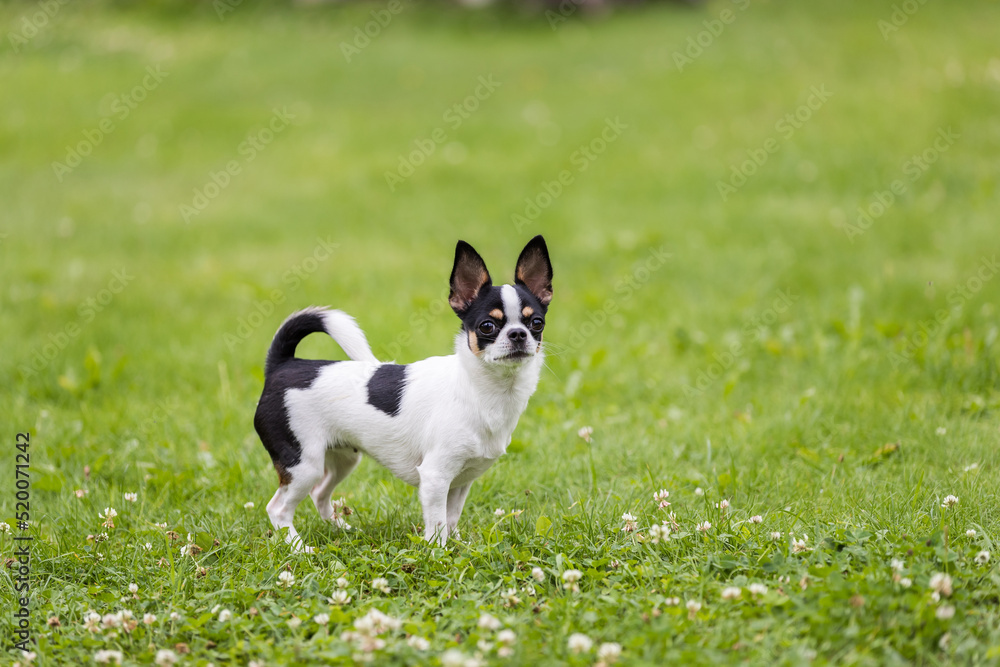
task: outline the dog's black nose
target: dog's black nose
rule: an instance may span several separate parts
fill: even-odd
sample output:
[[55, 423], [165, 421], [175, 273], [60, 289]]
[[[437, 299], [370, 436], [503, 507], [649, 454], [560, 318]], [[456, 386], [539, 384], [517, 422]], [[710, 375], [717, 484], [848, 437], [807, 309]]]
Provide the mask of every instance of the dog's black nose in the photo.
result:
[[513, 329], [508, 332], [508, 336], [510, 340], [516, 343], [520, 343], [525, 341], [527, 337], [527, 331], [524, 329]]

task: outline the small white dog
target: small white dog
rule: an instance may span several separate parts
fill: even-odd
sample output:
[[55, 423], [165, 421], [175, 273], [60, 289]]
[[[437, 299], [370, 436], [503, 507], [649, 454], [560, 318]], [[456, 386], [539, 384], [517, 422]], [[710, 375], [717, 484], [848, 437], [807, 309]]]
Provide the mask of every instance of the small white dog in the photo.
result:
[[[450, 304], [463, 323], [455, 344], [455, 354], [402, 365], [377, 361], [356, 321], [341, 311], [313, 307], [291, 315], [277, 331], [266, 358], [264, 387], [254, 418], [254, 427], [272, 459], [280, 485], [266, 509], [276, 529], [287, 528], [287, 541], [297, 549], [313, 550], [303, 545], [293, 525], [295, 509], [310, 494], [322, 518], [343, 526], [330, 501], [333, 490], [354, 468], [364, 452], [405, 482], [418, 487], [423, 513], [425, 539], [443, 545], [456, 528], [472, 482], [504, 454], [517, 423], [537, 385], [543, 361], [542, 340], [546, 311], [552, 297], [552, 268], [544, 238], [537, 236], [520, 252], [513, 285], [494, 286], [484, 261], [470, 245], [459, 240], [450, 281]], [[305, 360], [293, 357], [298, 343], [312, 332], [327, 332], [341, 347], [352, 361]]]

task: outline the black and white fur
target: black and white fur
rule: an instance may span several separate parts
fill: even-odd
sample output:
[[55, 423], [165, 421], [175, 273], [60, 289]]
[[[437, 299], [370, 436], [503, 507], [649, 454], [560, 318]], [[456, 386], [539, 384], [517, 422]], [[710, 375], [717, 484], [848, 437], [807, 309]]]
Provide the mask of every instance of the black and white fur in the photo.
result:
[[[544, 239], [538, 235], [525, 246], [516, 265], [514, 283], [494, 287], [484, 261], [468, 243], [458, 241], [448, 301], [463, 323], [452, 356], [433, 357], [406, 365], [377, 361], [361, 329], [349, 315], [337, 310], [310, 308], [291, 315], [277, 331], [266, 358], [264, 387], [254, 418], [255, 428], [272, 459], [281, 484], [266, 508], [274, 528], [287, 530], [287, 542], [306, 551], [292, 523], [297, 505], [310, 494], [322, 518], [343, 527], [330, 502], [332, 491], [355, 467], [364, 452], [405, 482], [418, 487], [423, 512], [425, 540], [443, 545], [456, 528], [472, 482], [505, 453], [515, 427], [537, 385], [543, 361], [542, 340], [546, 311], [552, 297], [552, 268]], [[294, 357], [296, 345], [314, 331], [328, 333], [350, 357], [350, 361], [305, 360]]]

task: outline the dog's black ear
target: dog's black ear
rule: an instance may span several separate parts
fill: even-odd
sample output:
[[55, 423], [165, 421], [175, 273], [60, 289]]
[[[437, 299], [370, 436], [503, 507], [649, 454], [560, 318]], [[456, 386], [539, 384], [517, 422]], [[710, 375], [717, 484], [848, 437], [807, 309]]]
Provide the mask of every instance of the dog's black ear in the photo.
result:
[[491, 278], [484, 261], [471, 245], [461, 240], [457, 243], [453, 269], [450, 280], [450, 288], [449, 303], [457, 315], [462, 316], [483, 289], [492, 286]]
[[539, 301], [544, 306], [548, 306], [553, 296], [552, 285], [553, 271], [546, 244], [542, 236], [538, 235], [529, 241], [519, 256], [515, 271], [515, 283], [525, 286]]

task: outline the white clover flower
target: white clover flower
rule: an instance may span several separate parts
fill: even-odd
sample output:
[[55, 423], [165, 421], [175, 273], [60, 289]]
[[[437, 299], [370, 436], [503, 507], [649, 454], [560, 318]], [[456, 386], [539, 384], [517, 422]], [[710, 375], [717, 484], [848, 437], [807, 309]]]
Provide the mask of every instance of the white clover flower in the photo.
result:
[[806, 538], [808, 537], [804, 536], [804, 539], [793, 539], [792, 549], [793, 553], [800, 553], [807, 552], [811, 550], [807, 545]]
[[348, 604], [351, 600], [351, 598], [347, 592], [348, 591], [342, 590], [343, 589], [334, 591], [330, 599], [330, 602], [335, 605], [344, 605]]
[[778, 541], [782, 539], [782, 533], [779, 531], [773, 531], [775, 532], [771, 532], [769, 536], [772, 541]]
[[289, 627], [294, 630], [298, 628], [302, 623], [302, 619], [294, 615], [292, 615], [286, 622]]
[[965, 534], [966, 534], [966, 537], [970, 539], [974, 539], [977, 535], [977, 531], [973, 529], [968, 529]]
[[584, 440], [588, 443], [590, 443], [592, 439], [593, 429], [591, 426], [584, 426], [578, 430], [578, 436]]
[[721, 595], [722, 599], [731, 601], [740, 599], [742, 595], [742, 590], [738, 587], [727, 587], [722, 590]]
[[0, 533], [7, 534], [11, 533], [11, 529], [9, 524], [4, 521], [0, 521]]
[[156, 622], [157, 617], [153, 614], [149, 613], [145, 613], [142, 620], [145, 625], [151, 625]]
[[948, 509], [953, 507], [959, 503], [959, 498], [953, 495], [948, 495], [943, 499], [942, 506], [943, 508]]
[[944, 573], [936, 573], [930, 578], [929, 586], [933, 591], [941, 596], [947, 597], [952, 594], [952, 581], [950, 576]]
[[90, 632], [98, 632], [100, 628], [99, 627], [102, 619], [101, 615], [91, 610], [85, 613], [83, 622], [84, 628]]
[[500, 508], [496, 508], [494, 511], [494, 515], [497, 517], [503, 517], [506, 513], [505, 509]]
[[99, 518], [104, 519], [112, 519], [118, 516], [117, 511], [111, 507], [106, 507], [103, 513], [99, 514]]
[[716, 507], [722, 511], [726, 510], [730, 507], [730, 503], [728, 499], [722, 499], [718, 504], [717, 502]]
[[702, 496], [704, 495], [704, 491], [701, 487], [697, 487], [694, 492], [696, 496]]
[[318, 614], [312, 619], [316, 624], [321, 626], [325, 626], [329, 623], [330, 617], [328, 614]]
[[116, 664], [121, 665], [123, 658], [123, 652], [116, 650], [100, 650], [95, 653], [94, 658], [95, 663], [102, 664]]
[[973, 463], [968, 465], [963, 468], [963, 472], [970, 472], [978, 468], [979, 463], [975, 462]]
[[905, 563], [900, 559], [893, 558], [890, 562], [890, 566], [892, 570], [897, 572], [902, 571], [905, 567]]
[[427, 651], [430, 647], [430, 642], [425, 638], [418, 636], [412, 635], [407, 638], [407, 644], [412, 648], [419, 651]]
[[117, 614], [105, 614], [101, 620], [101, 626], [105, 629], [113, 629], [118, 628], [121, 624], [121, 617]]
[[654, 502], [657, 502], [659, 508], [664, 509], [670, 506], [671, 503], [666, 499], [669, 497], [669, 490], [661, 489], [655, 492], [653, 496]]
[[78, 489], [74, 491], [74, 493], [77, 498], [82, 499], [85, 495], [89, 493], [89, 490], [82, 489]]
[[508, 629], [504, 629], [497, 633], [496, 639], [499, 644], [506, 645], [510, 645], [516, 642], [516, 635], [513, 630]]
[[697, 524], [696, 529], [701, 532], [706, 534], [712, 527], [709, 521], [704, 521]]
[[624, 525], [621, 530], [624, 532], [635, 532], [637, 528], [637, 521], [635, 517], [629, 513], [623, 513], [622, 518]]
[[564, 584], [564, 589], [576, 592], [580, 591], [578, 583], [582, 576], [582, 572], [575, 569], [570, 569], [563, 572], [562, 577]]
[[649, 534], [651, 539], [654, 544], [658, 543], [662, 540], [670, 540], [670, 529], [664, 521], [664, 525], [653, 524], [649, 529]]
[[694, 619], [699, 611], [702, 609], [702, 605], [699, 601], [693, 600], [688, 600], [685, 606], [688, 610], [690, 619]]
[[500, 595], [505, 607], [513, 607], [519, 604], [521, 601], [517, 594], [517, 588], [509, 588]]
[[158, 528], [163, 529], [167, 529], [169, 525], [165, 522], [161, 522], [163, 523], [155, 523], [154, 525]]
[[249, 501], [244, 504], [244, 509], [253, 509], [255, 506], [254, 502], [250, 501]]
[[975, 560], [976, 564], [981, 565], [987, 564], [990, 560], [991, 555], [989, 551], [983, 550], [976, 555]]
[[449, 649], [442, 654], [440, 658], [443, 667], [465, 667], [467, 658], [464, 653], [457, 649]]
[[178, 658], [177, 654], [173, 651], [168, 649], [162, 649], [156, 652], [154, 662], [159, 667], [169, 667], [173, 665], [177, 662]]
[[536, 595], [536, 590], [533, 584], [526, 582], [521, 589], [527, 595], [532, 597]]
[[937, 436], [942, 436], [946, 435], [947, 431], [948, 430], [944, 427], [938, 427], [935, 432]]
[[129, 502], [136, 502], [138, 497], [136, 492], [126, 492], [124, 495], [124, 499]]
[[749, 522], [755, 524], [761, 524], [763, 521], [763, 517], [760, 515], [755, 515], [750, 517]]
[[663, 603], [667, 606], [678, 606], [680, 603], [680, 597], [666, 597]]
[[620, 644], [615, 642], [607, 642], [601, 644], [597, 651], [597, 658], [605, 664], [612, 664], [618, 661], [622, 651], [622, 648]]
[[569, 650], [573, 653], [577, 654], [591, 651], [593, 644], [592, 639], [587, 635], [580, 633], [572, 633], [568, 639], [567, 644]]
[[912, 587], [912, 580], [907, 577], [901, 577], [898, 583], [904, 589]]
[[336, 585], [341, 589], [346, 589], [349, 584], [349, 580], [342, 576], [336, 580]]
[[138, 585], [134, 583], [130, 583], [128, 587], [129, 592], [133, 594], [136, 594], [138, 590]]
[[152, 544], [148, 542], [146, 542], [143, 546], [143, 548], [147, 551], [153, 550], [152, 549]]
[[937, 618], [943, 620], [947, 620], [953, 618], [955, 614], [955, 607], [950, 605], [940, 605], [937, 609], [935, 614]]
[[389, 594], [391, 591], [391, 589], [386, 578], [379, 577], [372, 580], [372, 588], [380, 591], [384, 594]]
[[492, 631], [498, 630], [501, 626], [501, 622], [493, 616], [487, 613], [483, 613], [478, 620], [477, 625], [480, 628]]
[[283, 570], [278, 574], [277, 578], [280, 586], [285, 588], [289, 588], [295, 584], [295, 577], [293, 573], [287, 570]]
[[533, 567], [531, 574], [532, 578], [539, 583], [543, 583], [546, 577], [544, 571], [539, 567]]
[[766, 594], [768, 590], [767, 586], [759, 583], [753, 583], [748, 585], [748, 591], [754, 596], [762, 595]]
[[222, 609], [219, 613], [218, 618], [219, 622], [223, 622], [224, 623], [230, 621], [232, 617], [232, 612], [227, 609]]
[[176, 622], [180, 620], [181, 620], [181, 615], [177, 612], [176, 611], [170, 613], [169, 617], [172, 622]]

